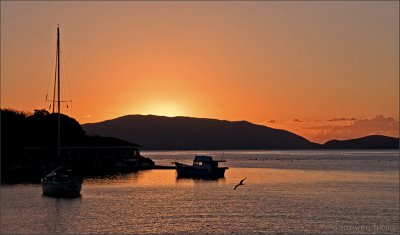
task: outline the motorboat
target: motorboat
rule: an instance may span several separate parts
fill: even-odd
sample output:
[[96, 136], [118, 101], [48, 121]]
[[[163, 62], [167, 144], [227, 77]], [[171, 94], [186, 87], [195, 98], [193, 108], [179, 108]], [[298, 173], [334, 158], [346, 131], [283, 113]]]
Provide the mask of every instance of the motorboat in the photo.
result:
[[172, 163], [175, 164], [177, 172], [177, 176], [180, 177], [204, 178], [223, 178], [225, 171], [229, 168], [225, 166], [219, 166], [219, 163], [227, 162], [224, 160], [214, 160], [211, 156], [201, 155], [197, 155], [194, 159], [192, 165], [185, 164], [177, 162]]

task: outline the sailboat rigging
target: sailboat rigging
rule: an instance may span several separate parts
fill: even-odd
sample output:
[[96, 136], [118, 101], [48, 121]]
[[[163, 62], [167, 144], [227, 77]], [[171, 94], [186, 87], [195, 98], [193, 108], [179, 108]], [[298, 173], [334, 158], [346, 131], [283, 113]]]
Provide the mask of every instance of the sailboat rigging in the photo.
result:
[[[62, 54], [60, 37], [59, 32], [59, 28], [58, 26], [57, 36], [57, 40], [55, 61], [56, 61], [54, 72], [54, 79], [53, 88], [52, 93], [53, 91], [52, 99], [48, 99], [49, 97], [49, 87], [47, 88], [47, 92], [45, 100], [45, 102], [51, 102], [48, 109], [52, 111], [52, 113], [61, 113], [61, 103], [65, 103], [67, 110], [69, 107], [68, 103], [72, 104], [72, 100], [70, 99], [67, 100], [62, 98], [61, 93], [61, 73], [62, 75], [61, 66], [61, 56]], [[65, 77], [68, 77], [66, 72], [64, 68]], [[62, 56], [64, 61], [64, 67], [66, 67], [65, 64], [64, 56]], [[53, 72], [52, 70], [50, 73]], [[54, 61], [54, 56], [53, 59]]]

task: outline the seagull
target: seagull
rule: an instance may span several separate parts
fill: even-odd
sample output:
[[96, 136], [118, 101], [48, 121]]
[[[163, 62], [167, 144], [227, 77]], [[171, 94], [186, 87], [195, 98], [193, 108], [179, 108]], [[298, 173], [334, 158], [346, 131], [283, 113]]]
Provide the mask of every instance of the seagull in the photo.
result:
[[246, 178], [245, 178], [241, 180], [239, 184], [237, 184], [234, 188], [235, 191], [237, 187], [241, 185], [245, 185], [243, 183], [245, 179], [248, 179]]

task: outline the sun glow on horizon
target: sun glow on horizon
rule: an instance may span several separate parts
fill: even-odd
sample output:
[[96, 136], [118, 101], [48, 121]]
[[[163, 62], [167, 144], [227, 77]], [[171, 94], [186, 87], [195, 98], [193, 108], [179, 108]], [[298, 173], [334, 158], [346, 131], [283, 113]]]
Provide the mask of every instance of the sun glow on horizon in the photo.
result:
[[168, 101], [152, 101], [154, 102], [149, 102], [144, 105], [140, 108], [134, 109], [139, 111], [134, 113], [136, 113], [146, 115], [154, 115], [171, 117], [182, 116], [188, 116], [189, 114], [184, 109], [182, 104], [176, 102]]

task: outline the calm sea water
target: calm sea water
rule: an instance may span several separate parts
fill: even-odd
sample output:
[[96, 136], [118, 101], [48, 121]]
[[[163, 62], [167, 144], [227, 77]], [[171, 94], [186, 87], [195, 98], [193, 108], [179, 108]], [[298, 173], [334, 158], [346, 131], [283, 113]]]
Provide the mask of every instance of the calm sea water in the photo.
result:
[[[152, 158], [157, 164], [168, 165], [173, 161], [191, 162], [195, 154], [211, 154], [217, 158], [225, 158], [229, 168], [224, 179], [209, 181], [205, 180], [177, 179], [175, 170], [151, 170], [100, 179], [85, 179], [81, 198], [61, 199], [41, 196], [41, 184], [15, 185], [1, 185], [1, 211], [0, 230], [1, 234], [85, 234], [89, 233], [136, 234], [262, 234], [269, 233], [358, 234], [399, 234], [399, 151], [213, 151], [170, 151], [168, 152], [141, 152], [144, 156]], [[233, 190], [234, 186], [246, 176], [245, 185]]]

